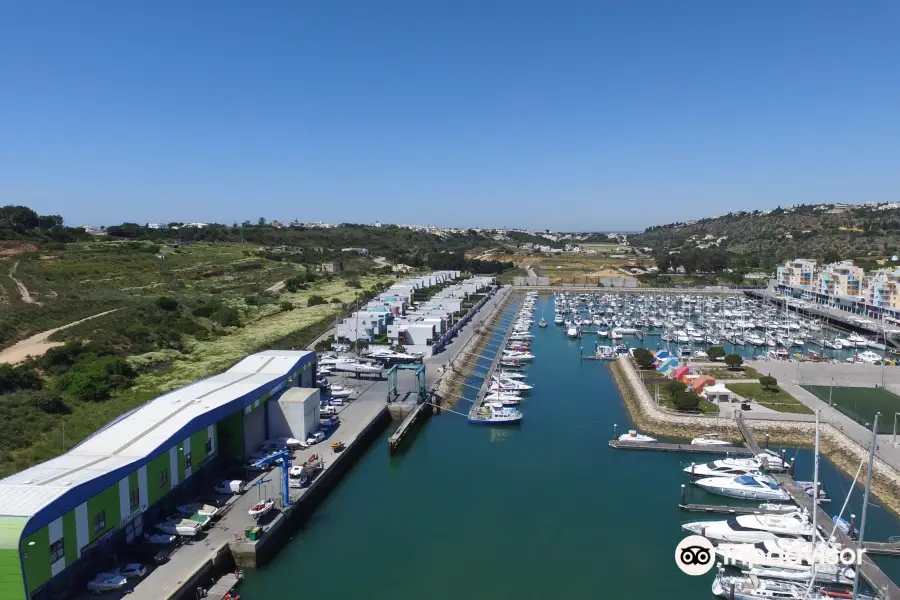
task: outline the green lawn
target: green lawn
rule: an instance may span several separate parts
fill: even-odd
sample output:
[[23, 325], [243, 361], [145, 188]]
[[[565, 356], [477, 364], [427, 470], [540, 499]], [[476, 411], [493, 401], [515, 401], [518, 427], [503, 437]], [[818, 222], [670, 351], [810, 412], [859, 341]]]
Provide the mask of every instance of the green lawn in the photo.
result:
[[813, 411], [797, 400], [780, 388], [773, 390], [766, 390], [758, 383], [743, 383], [739, 384], [728, 384], [726, 387], [736, 394], [745, 398], [751, 398], [761, 405], [779, 412], [802, 414], [813, 414]]
[[[652, 398], [656, 399], [657, 395], [657, 387], [660, 405], [671, 410], [678, 410], [671, 398], [665, 386], [651, 385], [647, 386]], [[718, 409], [717, 405], [702, 398], [700, 398], [698, 409], [705, 414], [718, 414]]]
[[900, 411], [900, 397], [882, 388], [826, 386], [803, 385], [803, 387], [827, 403], [831, 401], [836, 409], [863, 425], [873, 423], [875, 412], [881, 412], [881, 416], [878, 429], [878, 433], [887, 434], [892, 432], [894, 413]]

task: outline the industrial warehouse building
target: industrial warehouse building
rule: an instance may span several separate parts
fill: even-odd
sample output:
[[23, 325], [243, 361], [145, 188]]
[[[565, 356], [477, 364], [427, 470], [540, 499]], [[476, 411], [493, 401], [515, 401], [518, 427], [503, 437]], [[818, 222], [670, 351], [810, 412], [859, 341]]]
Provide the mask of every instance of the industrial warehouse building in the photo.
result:
[[315, 387], [316, 356], [314, 352], [268, 351], [249, 356], [225, 372], [161, 396], [114, 421], [65, 454], [0, 481], [0, 599], [21, 600], [61, 596], [108, 566], [116, 552], [153, 530], [153, 525], [200, 486], [216, 484], [220, 467], [243, 462], [264, 440], [281, 435], [303, 436], [318, 427], [318, 391], [291, 392], [288, 415], [283, 413], [280, 400], [289, 389]]

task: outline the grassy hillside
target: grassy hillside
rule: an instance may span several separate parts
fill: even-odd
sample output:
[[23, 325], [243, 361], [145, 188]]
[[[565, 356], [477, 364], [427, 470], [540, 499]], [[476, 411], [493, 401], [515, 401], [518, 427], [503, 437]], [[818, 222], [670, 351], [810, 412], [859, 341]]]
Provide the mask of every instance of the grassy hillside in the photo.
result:
[[[337, 277], [309, 270], [302, 263], [261, 257], [255, 244], [199, 243], [175, 249], [148, 242], [102, 240], [61, 245], [21, 246], [0, 260], [3, 309], [0, 313], [0, 348], [22, 338], [111, 308], [116, 311], [58, 332], [49, 339], [63, 345], [15, 367], [0, 363], [0, 477], [61, 453], [115, 417], [164, 392], [227, 369], [249, 353], [272, 347], [299, 346], [312, 340], [355, 300], [373, 295], [395, 280], [388, 267], [380, 267], [367, 258], [345, 258], [346, 274]], [[17, 282], [27, 289], [31, 303], [24, 301]]]
[[900, 209], [882, 210], [877, 206], [836, 207], [832, 205], [805, 205], [796, 207], [769, 211], [735, 212], [718, 217], [651, 227], [642, 233], [630, 236], [631, 245], [650, 248], [657, 254], [671, 250], [697, 249], [707, 235], [719, 241], [718, 249], [727, 251], [730, 261], [751, 268], [770, 268], [787, 258], [806, 257], [827, 260], [873, 258], [892, 255], [900, 251]]

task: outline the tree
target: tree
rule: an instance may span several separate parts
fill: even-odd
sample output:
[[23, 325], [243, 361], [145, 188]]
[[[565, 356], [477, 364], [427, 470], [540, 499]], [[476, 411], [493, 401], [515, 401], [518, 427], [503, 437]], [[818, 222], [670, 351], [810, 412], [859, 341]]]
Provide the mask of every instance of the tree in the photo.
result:
[[773, 391], [777, 389], [777, 379], [770, 375], [766, 375], [759, 378], [759, 382], [763, 389], [769, 391]]
[[0, 207], [0, 228], [7, 228], [19, 231], [24, 231], [37, 228], [39, 223], [39, 217], [37, 213], [28, 207], [13, 205]]
[[673, 397], [673, 402], [678, 410], [696, 410], [699, 405], [700, 398], [695, 394], [685, 391], [681, 391]]
[[110, 355], [101, 357], [87, 357], [74, 366], [58, 379], [57, 385], [60, 390], [68, 393], [73, 397], [82, 401], [99, 401], [108, 398], [112, 390], [125, 388], [130, 386], [136, 376], [135, 372], [125, 360], [120, 357]]
[[331, 350], [332, 342], [329, 338], [327, 338], [320, 341], [315, 345], [314, 350], [318, 353], [326, 353]]
[[653, 368], [654, 358], [653, 353], [645, 348], [636, 348], [633, 354], [635, 360], [641, 369], [648, 370]]
[[719, 346], [712, 346], [707, 349], [707, 354], [711, 361], [716, 361], [724, 357], [726, 353], [723, 347]]
[[841, 258], [840, 254], [835, 248], [830, 248], [825, 252], [824, 257], [824, 261], [826, 264], [840, 262]]
[[294, 309], [294, 304], [288, 301], [283, 301], [280, 303], [280, 307], [282, 311], [290, 311]]
[[739, 368], [743, 363], [743, 358], [738, 354], [732, 353], [724, 357], [724, 361], [730, 369], [735, 370]]
[[309, 297], [306, 305], [310, 307], [327, 303], [322, 296], [317, 295], [313, 295]]
[[685, 383], [676, 380], [672, 380], [667, 384], [666, 388], [671, 398], [675, 400], [677, 396], [685, 391], [686, 387]]

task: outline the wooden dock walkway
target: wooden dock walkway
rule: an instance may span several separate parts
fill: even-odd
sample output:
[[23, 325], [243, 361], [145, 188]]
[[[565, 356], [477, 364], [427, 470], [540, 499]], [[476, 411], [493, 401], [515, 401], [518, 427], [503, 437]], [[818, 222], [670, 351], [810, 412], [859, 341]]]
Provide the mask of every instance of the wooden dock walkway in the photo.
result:
[[711, 445], [698, 445], [654, 442], [620, 441], [617, 439], [609, 440], [609, 446], [618, 449], [647, 450], [652, 451], [675, 452], [702, 454], [732, 455], [749, 456], [753, 454], [749, 449], [737, 446]]
[[[874, 562], [864, 551], [862, 564], [858, 569], [859, 573], [872, 588], [884, 598], [900, 598], [900, 589]], [[833, 529], [840, 544], [855, 551], [859, 550], [858, 543], [840, 530], [834, 527], [833, 519], [823, 511], [820, 507], [816, 507], [816, 523], [821, 530], [830, 533]], [[799, 487], [791, 476], [787, 474], [776, 474], [775, 477], [789, 493], [796, 504], [809, 510], [813, 511], [813, 503], [811, 498]], [[877, 545], [875, 553], [880, 549], [886, 549]], [[870, 545], [864, 543], [864, 547], [868, 550]]]
[[430, 395], [429, 401], [416, 405], [403, 420], [398, 428], [389, 438], [388, 442], [389, 454], [393, 454], [400, 445], [407, 434], [413, 427], [420, 420], [431, 415], [434, 410], [433, 400], [434, 396]]

